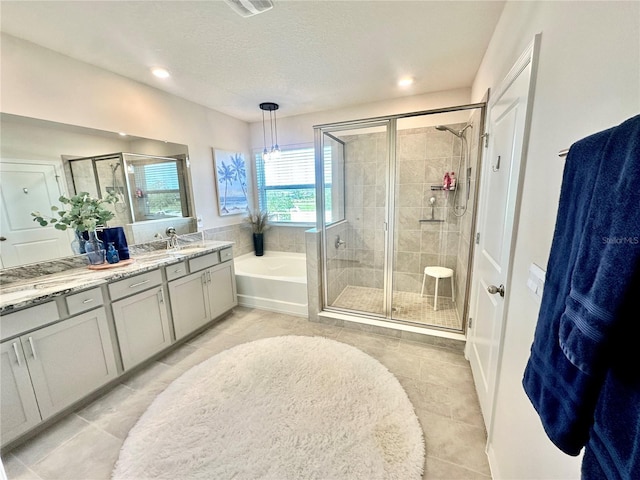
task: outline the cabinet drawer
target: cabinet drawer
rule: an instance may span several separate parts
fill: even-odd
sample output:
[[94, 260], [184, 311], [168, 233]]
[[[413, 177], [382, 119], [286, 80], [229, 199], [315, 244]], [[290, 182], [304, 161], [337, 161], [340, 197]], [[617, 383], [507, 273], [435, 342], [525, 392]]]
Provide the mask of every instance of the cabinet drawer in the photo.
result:
[[147, 289], [161, 284], [162, 278], [160, 270], [156, 269], [148, 272], [115, 282], [109, 285], [109, 292], [112, 300], [114, 300], [125, 297], [129, 295], [143, 291]]
[[179, 278], [187, 274], [187, 270], [186, 261], [181, 262], [173, 265], [166, 266], [165, 270], [168, 281]]
[[219, 251], [220, 257], [220, 261], [223, 262], [229, 261], [233, 259], [233, 252], [231, 247], [229, 247], [223, 249]]
[[198, 257], [189, 260], [189, 267], [191, 272], [195, 272], [218, 264], [220, 263], [219, 254], [217, 251]]
[[1, 317], [0, 340], [4, 340], [20, 334], [43, 326], [61, 319], [60, 318], [55, 302], [49, 302], [28, 308]]
[[75, 294], [66, 297], [66, 302], [69, 313], [70, 316], [89, 310], [102, 305], [104, 302], [101, 288], [98, 287]]

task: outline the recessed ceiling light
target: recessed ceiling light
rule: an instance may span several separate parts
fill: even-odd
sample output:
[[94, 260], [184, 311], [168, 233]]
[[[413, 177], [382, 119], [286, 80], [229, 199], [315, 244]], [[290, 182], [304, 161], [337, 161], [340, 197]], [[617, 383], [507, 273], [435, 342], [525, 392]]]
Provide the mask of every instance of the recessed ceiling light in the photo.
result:
[[401, 78], [398, 82], [398, 86], [403, 87], [407, 87], [413, 84], [414, 82], [414, 78], [412, 77], [403, 77], [405, 78]]
[[160, 67], [155, 67], [151, 70], [153, 74], [154, 75], [159, 78], [167, 78], [171, 75], [167, 69]]

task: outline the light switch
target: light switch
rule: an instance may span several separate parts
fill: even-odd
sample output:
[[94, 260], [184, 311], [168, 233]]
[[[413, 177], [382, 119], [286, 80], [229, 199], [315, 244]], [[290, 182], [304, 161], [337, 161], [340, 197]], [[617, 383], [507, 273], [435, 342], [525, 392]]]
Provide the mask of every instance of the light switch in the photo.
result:
[[541, 301], [544, 286], [545, 272], [542, 268], [535, 264], [531, 264], [529, 270], [529, 276], [527, 282], [527, 286], [534, 295]]

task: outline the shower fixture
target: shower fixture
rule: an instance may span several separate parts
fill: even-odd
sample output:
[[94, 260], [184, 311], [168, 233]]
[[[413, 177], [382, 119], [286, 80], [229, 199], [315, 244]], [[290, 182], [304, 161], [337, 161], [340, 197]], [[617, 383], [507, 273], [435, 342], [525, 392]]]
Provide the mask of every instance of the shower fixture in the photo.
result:
[[435, 126], [436, 130], [443, 131], [448, 131], [454, 135], [460, 138], [461, 138], [464, 133], [468, 128], [472, 128], [472, 124], [466, 124], [460, 131], [456, 131], [452, 129], [449, 127], [443, 125], [439, 125]]
[[112, 178], [111, 193], [116, 196], [117, 200], [114, 205], [114, 209], [119, 213], [123, 213], [127, 210], [127, 206], [126, 199], [124, 193], [125, 189], [120, 187], [120, 183], [119, 179], [116, 175], [116, 172], [121, 165], [120, 162], [113, 164], [109, 164], [112, 172]]
[[[465, 182], [467, 190], [466, 200], [464, 206], [458, 206], [457, 204], [459, 188], [455, 188], [455, 191], [453, 201], [453, 214], [457, 217], [461, 217], [466, 213], [468, 204], [471, 181], [470, 176], [471, 169], [468, 164], [469, 162], [469, 150], [467, 141], [464, 133], [468, 128], [472, 128], [472, 124], [468, 122], [461, 130], [456, 131], [449, 127], [444, 125], [436, 125], [435, 128], [440, 131], [448, 131], [460, 139], [462, 143], [462, 147], [458, 165], [458, 175], [461, 175], [461, 164], [464, 157], [466, 176]], [[458, 210], [462, 210], [462, 213], [458, 214]], [[466, 153], [465, 150], [465, 145], [466, 147]]]

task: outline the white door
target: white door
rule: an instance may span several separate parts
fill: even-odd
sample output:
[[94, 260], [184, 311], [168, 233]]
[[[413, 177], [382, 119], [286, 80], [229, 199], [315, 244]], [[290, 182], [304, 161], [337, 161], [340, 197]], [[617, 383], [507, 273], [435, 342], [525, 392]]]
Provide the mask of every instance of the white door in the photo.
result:
[[506, 301], [509, 295], [509, 290], [514, 233], [517, 220], [521, 179], [520, 174], [526, 147], [525, 139], [528, 128], [528, 113], [530, 102], [532, 67], [535, 50], [532, 45], [513, 68], [498, 89], [495, 98], [490, 100], [488, 110], [488, 121], [489, 147], [482, 167], [481, 194], [478, 215], [478, 244], [475, 251], [472, 290], [470, 302], [470, 317], [466, 353], [470, 361], [484, 419], [488, 432], [490, 428], [496, 384], [502, 347]]
[[50, 209], [52, 205], [60, 205], [58, 199], [62, 192], [58, 185], [56, 168], [53, 164], [15, 163], [1, 161], [0, 166], [0, 257], [3, 267], [9, 267], [53, 259], [73, 254], [70, 245], [71, 240], [69, 233], [55, 229], [51, 226], [43, 227], [32, 220], [31, 211], [39, 211], [46, 215], [53, 213]]

